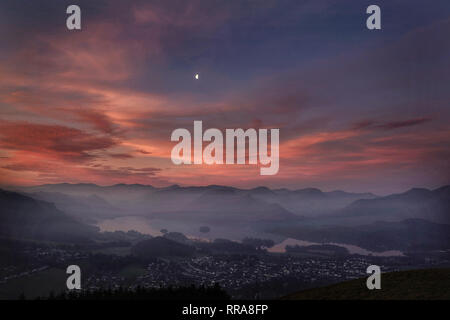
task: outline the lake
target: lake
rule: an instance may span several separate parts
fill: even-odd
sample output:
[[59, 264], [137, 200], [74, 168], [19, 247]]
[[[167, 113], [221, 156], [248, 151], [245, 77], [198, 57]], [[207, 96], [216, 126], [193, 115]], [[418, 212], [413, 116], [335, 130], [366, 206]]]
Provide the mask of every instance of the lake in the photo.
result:
[[[354, 245], [345, 244], [337, 243], [323, 243], [326, 244], [334, 245], [346, 248], [349, 252], [351, 254], [367, 255], [380, 256], [386, 257], [391, 256], [404, 256], [403, 252], [396, 250], [392, 250], [381, 252], [376, 252], [370, 251]], [[284, 253], [287, 245], [293, 246], [294, 245], [303, 246], [318, 245], [322, 245], [321, 243], [317, 243], [289, 238], [278, 244], [268, 249], [269, 252], [280, 253]]]
[[[141, 233], [153, 236], [161, 236], [160, 228], [165, 228], [170, 231], [178, 231], [183, 233], [189, 238], [195, 239], [196, 238], [205, 240], [207, 239], [211, 240], [221, 237], [231, 239], [236, 239], [243, 238], [245, 235], [236, 236], [236, 234], [232, 234], [227, 227], [219, 233], [216, 226], [212, 228], [213, 232], [201, 235], [197, 232], [195, 232], [196, 226], [191, 226], [187, 223], [183, 224], [146, 218], [141, 216], [126, 216], [103, 220], [97, 223], [101, 231], [122, 231], [126, 232], [130, 230], [134, 230]], [[402, 252], [397, 250], [393, 250], [381, 252], [373, 252], [354, 245], [335, 243], [325, 243], [346, 248], [350, 254], [381, 256], [387, 257], [390, 256], [403, 256]], [[297, 245], [301, 246], [320, 245], [322, 244], [289, 238], [268, 249], [269, 252], [278, 253], [284, 253], [287, 245]], [[241, 233], [249, 234], [249, 230], [241, 230]], [[258, 237], [258, 235], [251, 235], [254, 237]]]

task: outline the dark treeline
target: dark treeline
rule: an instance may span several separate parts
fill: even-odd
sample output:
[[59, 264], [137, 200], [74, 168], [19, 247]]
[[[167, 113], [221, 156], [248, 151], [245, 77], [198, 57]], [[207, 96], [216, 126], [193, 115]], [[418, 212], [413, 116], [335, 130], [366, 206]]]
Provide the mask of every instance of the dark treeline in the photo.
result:
[[[37, 300], [229, 300], [230, 296], [221, 288], [219, 284], [214, 285], [209, 287], [201, 286], [172, 287], [162, 288], [150, 288], [138, 287], [135, 289], [126, 289], [121, 287], [117, 289], [102, 289], [86, 291], [70, 291], [61, 293], [57, 295], [52, 293], [47, 297], [41, 297]], [[21, 299], [25, 298], [23, 295]]]

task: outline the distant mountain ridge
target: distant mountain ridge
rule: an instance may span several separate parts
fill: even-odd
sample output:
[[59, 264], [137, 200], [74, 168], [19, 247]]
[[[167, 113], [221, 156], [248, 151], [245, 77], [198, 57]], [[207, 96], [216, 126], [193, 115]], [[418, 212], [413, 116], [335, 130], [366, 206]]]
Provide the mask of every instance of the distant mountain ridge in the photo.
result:
[[338, 216], [347, 217], [371, 217], [378, 220], [386, 220], [391, 221], [396, 220], [400, 220], [408, 218], [418, 218], [440, 223], [450, 223], [450, 186], [445, 186], [432, 190], [421, 188], [413, 188], [403, 193], [395, 194], [383, 197], [379, 197], [374, 199], [360, 199], [352, 203], [338, 212]]
[[[346, 217], [357, 217], [373, 221], [377, 220], [398, 221], [410, 218], [417, 218], [447, 224], [450, 208], [450, 185], [433, 190], [414, 188], [402, 193], [382, 197], [369, 193], [353, 193], [339, 190], [324, 192], [316, 188], [308, 188], [292, 190], [284, 188], [274, 190], [264, 186], [248, 189], [217, 185], [199, 186], [184, 186], [174, 185], [160, 188], [149, 185], [133, 184], [119, 184], [108, 186], [100, 186], [93, 184], [75, 184], [61, 183], [17, 188], [33, 197], [55, 203], [57, 207], [75, 216], [80, 217], [87, 212], [91, 218], [113, 217], [123, 215], [156, 215], [160, 217], [167, 213], [166, 218], [178, 217], [182, 211], [187, 216], [197, 213], [199, 218], [207, 222], [203, 213], [211, 213], [210, 219], [225, 215], [250, 221], [262, 220], [275, 221], [288, 220], [296, 217], [311, 217], [315, 218], [323, 216]], [[62, 194], [73, 198], [68, 201], [60, 201]]]
[[[291, 213], [300, 216], [316, 216], [344, 207], [354, 201], [360, 199], [372, 199], [378, 197], [370, 193], [354, 193], [339, 191], [324, 192], [315, 188], [309, 188], [293, 190], [285, 189], [272, 189], [263, 186], [250, 189], [242, 189], [233, 187], [216, 185], [202, 186], [184, 186], [175, 185], [159, 188], [150, 185], [132, 184], [119, 184], [108, 186], [100, 186], [93, 184], [73, 184], [63, 183], [61, 184], [51, 184], [28, 187], [19, 187], [18, 190], [30, 193], [42, 192], [53, 193], [61, 193], [75, 197], [86, 197], [94, 195], [104, 200], [116, 208], [131, 207], [139, 214], [151, 212], [178, 212], [182, 210], [198, 210], [200, 202], [206, 203], [213, 200], [213, 196], [229, 198], [234, 198], [238, 202], [245, 203], [244, 198], [253, 203], [258, 202], [262, 211], [267, 211], [267, 203], [286, 217]], [[237, 213], [246, 209], [247, 205], [240, 208], [229, 207], [230, 211]], [[214, 212], [217, 208], [213, 203], [209, 203]], [[44, 199], [51, 202], [51, 197]]]
[[117, 184], [106, 186], [102, 186], [90, 183], [79, 183], [75, 184], [67, 183], [60, 183], [58, 184], [47, 184], [24, 187], [15, 187], [14, 189], [33, 192], [39, 191], [58, 192], [62, 193], [66, 192], [84, 194], [89, 194], [107, 191], [110, 190], [132, 190], [136, 191], [140, 190], [151, 191], [192, 190], [190, 191], [213, 190], [225, 190], [238, 192], [247, 192], [253, 194], [262, 193], [281, 194], [288, 193], [318, 195], [318, 196], [325, 195], [342, 195], [351, 196], [351, 195], [377, 197], [377, 196], [369, 192], [363, 193], [345, 192], [347, 191], [337, 190], [326, 192], [316, 188], [310, 188], [296, 189], [292, 190], [287, 188], [273, 189], [263, 186], [248, 189], [244, 189], [235, 187], [219, 185], [195, 186], [181, 186], [176, 184], [166, 187], [155, 187], [151, 185], [135, 184]]

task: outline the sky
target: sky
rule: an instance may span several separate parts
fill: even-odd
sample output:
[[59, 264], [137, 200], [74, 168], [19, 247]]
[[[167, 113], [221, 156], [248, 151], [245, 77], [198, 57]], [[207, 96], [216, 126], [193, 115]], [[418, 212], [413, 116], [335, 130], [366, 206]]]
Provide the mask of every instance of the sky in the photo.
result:
[[[0, 6], [0, 185], [33, 185], [49, 183], [150, 184], [155, 186], [220, 184], [248, 188], [259, 186], [296, 188], [315, 187], [324, 190], [369, 191], [381, 194], [404, 191], [412, 187], [436, 188], [450, 183], [450, 1], [365, 1], [237, 0], [97, 1], [2, 0]], [[171, 132], [177, 128], [193, 130], [193, 120], [203, 120], [203, 128], [280, 128], [280, 167], [277, 175], [261, 177], [259, 167], [254, 165], [173, 165], [170, 156], [175, 143], [170, 140]], [[82, 30], [69, 31], [66, 27], [66, 7], [72, 4], [81, 6]], [[372, 4], [380, 5], [382, 30], [366, 29], [366, 7]]]

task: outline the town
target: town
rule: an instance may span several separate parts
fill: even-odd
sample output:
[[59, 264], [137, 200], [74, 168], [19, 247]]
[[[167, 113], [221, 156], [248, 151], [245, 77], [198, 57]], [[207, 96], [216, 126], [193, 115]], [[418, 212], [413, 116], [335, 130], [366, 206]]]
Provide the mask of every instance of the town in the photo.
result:
[[[367, 277], [366, 268], [372, 264], [380, 265], [382, 272], [396, 271], [414, 268], [426, 268], [450, 265], [448, 254], [445, 258], [435, 259], [427, 257], [383, 257], [352, 255], [336, 257], [307, 257], [284, 253], [280, 254], [263, 253], [259, 254], [212, 254], [187, 257], [167, 258], [157, 257], [144, 261], [132, 256], [121, 256], [87, 252], [82, 250], [46, 247], [25, 247], [20, 254], [25, 256], [32, 262], [22, 265], [11, 265], [0, 268], [0, 295], [4, 287], [15, 286], [22, 278], [39, 286], [44, 281], [53, 286], [52, 292], [56, 293], [60, 290], [65, 290], [65, 268], [70, 264], [80, 265], [82, 270], [82, 290], [93, 291], [100, 289], [113, 289], [124, 288], [133, 290], [137, 288], [163, 288], [195, 285], [208, 287], [218, 284], [234, 299], [273, 299], [303, 289], [312, 288], [353, 279]], [[27, 298], [34, 298], [28, 294]]]

